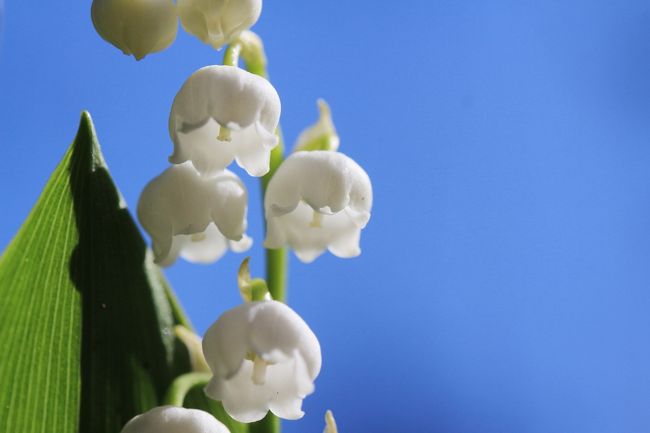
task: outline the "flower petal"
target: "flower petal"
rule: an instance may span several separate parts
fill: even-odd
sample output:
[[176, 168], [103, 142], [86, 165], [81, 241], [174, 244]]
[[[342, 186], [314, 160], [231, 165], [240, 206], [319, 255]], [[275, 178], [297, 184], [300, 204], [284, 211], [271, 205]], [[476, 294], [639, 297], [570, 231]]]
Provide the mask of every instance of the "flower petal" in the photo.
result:
[[237, 253], [241, 253], [247, 251], [252, 246], [253, 242], [252, 238], [246, 235], [243, 235], [241, 240], [237, 241], [229, 240], [229, 246], [232, 251]]
[[177, 235], [185, 238], [180, 254], [185, 260], [195, 263], [201, 263], [206, 264], [213, 263], [224, 255], [228, 249], [228, 241], [220, 232], [215, 225], [211, 223], [203, 233], [196, 235]]
[[246, 170], [248, 174], [254, 177], [259, 177], [264, 175], [269, 172], [270, 155], [272, 148], [277, 145], [278, 139], [276, 135], [264, 129], [260, 122], [256, 122], [254, 126], [248, 128], [241, 133], [241, 135], [237, 134], [233, 137], [233, 142], [237, 138], [236, 160], [238, 165]]

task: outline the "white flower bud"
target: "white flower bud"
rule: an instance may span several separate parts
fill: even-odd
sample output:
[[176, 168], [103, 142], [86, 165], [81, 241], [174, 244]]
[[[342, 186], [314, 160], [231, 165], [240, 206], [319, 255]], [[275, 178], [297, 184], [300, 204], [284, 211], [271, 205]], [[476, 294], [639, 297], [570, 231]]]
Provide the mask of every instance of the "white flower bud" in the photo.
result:
[[171, 0], [93, 0], [91, 13], [94, 26], [101, 37], [121, 50], [127, 55], [132, 55], [138, 60], [144, 58], [147, 54], [160, 51], [168, 47], [176, 37], [178, 25], [175, 7]]
[[131, 419], [124, 427], [120, 433], [230, 433], [229, 429], [210, 414], [200, 410], [169, 406], [161, 406], [148, 411]]
[[238, 253], [247, 250], [253, 241], [244, 234], [247, 226], [247, 190], [239, 178], [233, 173], [226, 170], [211, 178], [201, 177], [191, 165], [189, 163], [170, 167], [148, 184], [143, 191], [138, 202], [138, 217], [142, 225], [152, 238], [155, 261], [162, 266], [170, 266], [180, 254], [186, 260], [199, 263], [209, 263], [217, 261], [229, 248]]
[[216, 400], [220, 400], [228, 414], [238, 421], [247, 423], [261, 420], [269, 410], [277, 416], [286, 419], [300, 419], [304, 414], [301, 409], [303, 399], [314, 390], [313, 382], [321, 369], [321, 355], [320, 346], [316, 337], [305, 322], [294, 311], [284, 304], [274, 301], [261, 301], [246, 303], [224, 313], [209, 329], [203, 338], [203, 353], [214, 375], [205, 390], [206, 394]]
[[266, 248], [279, 248], [287, 244], [293, 249], [300, 260], [307, 263], [312, 262], [327, 249], [336, 256], [343, 258], [357, 257], [360, 253], [359, 241], [361, 231], [369, 221], [372, 202], [372, 189], [370, 179], [366, 173], [355, 161], [341, 153], [326, 151], [301, 151], [293, 154], [283, 162], [269, 183], [265, 198], [265, 210], [267, 225], [267, 236], [264, 244]]
[[188, 33], [192, 34], [205, 43], [209, 44], [218, 49], [234, 40], [241, 32], [250, 28], [258, 19], [261, 13], [262, 5], [262, 0], [177, 0], [178, 13], [183, 27]]
[[202, 175], [210, 176], [226, 167], [234, 160], [252, 176], [261, 176], [269, 172], [269, 161], [271, 149], [277, 145], [278, 141], [275, 130], [278, 125], [281, 107], [279, 96], [271, 84], [265, 79], [236, 67], [218, 65], [205, 67], [197, 71], [188, 78], [174, 99], [169, 120], [169, 132], [174, 144], [174, 152], [168, 160], [175, 165], [189, 160]]

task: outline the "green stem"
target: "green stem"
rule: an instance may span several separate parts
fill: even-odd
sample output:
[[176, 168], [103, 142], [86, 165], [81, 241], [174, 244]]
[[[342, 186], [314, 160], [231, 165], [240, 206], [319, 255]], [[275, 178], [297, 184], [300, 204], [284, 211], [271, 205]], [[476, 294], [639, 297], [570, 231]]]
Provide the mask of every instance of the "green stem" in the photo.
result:
[[230, 66], [238, 66], [239, 59], [242, 47], [241, 43], [237, 42], [233, 42], [233, 43], [229, 45], [225, 51], [224, 55], [223, 64]]
[[[288, 258], [286, 248], [280, 248], [278, 249], [266, 249], [266, 276], [269, 292], [274, 300], [281, 302], [286, 302], [286, 290], [288, 267]], [[282, 135], [279, 126], [276, 132], [279, 139], [279, 144], [271, 151], [270, 166], [270, 170], [261, 180], [263, 196], [264, 198], [269, 183], [271, 179], [284, 159], [284, 149]]]
[[[286, 302], [287, 267], [288, 263], [287, 252], [285, 248], [277, 249], [266, 249], [266, 279], [268, 286], [269, 292], [274, 300], [282, 302]], [[244, 49], [242, 52], [242, 46], [241, 42], [235, 42], [228, 47], [224, 56], [224, 64], [237, 64], [240, 53], [248, 71], [262, 77], [268, 79], [268, 72], [266, 66], [266, 58], [263, 47], [261, 44], [253, 49]], [[269, 182], [275, 173], [284, 160], [284, 148], [281, 128], [278, 126], [276, 133], [278, 137], [278, 145], [271, 151], [270, 160], [270, 171], [261, 179], [262, 195], [263, 201]]]
[[[266, 279], [271, 296], [275, 301], [286, 302], [287, 264], [287, 252], [285, 248], [266, 249]], [[266, 66], [266, 57], [261, 43], [257, 50], [246, 50], [242, 55], [247, 71], [268, 79], [268, 74]], [[283, 161], [284, 157], [283, 137], [279, 125], [276, 131], [278, 138], [278, 145], [272, 150], [270, 158], [270, 171], [261, 179], [262, 197], [263, 202], [269, 182]], [[280, 420], [269, 412], [263, 420], [249, 424], [249, 433], [279, 433], [281, 429]], [[237, 55], [242, 50], [240, 46]]]
[[204, 373], [194, 372], [192, 373], [187, 373], [177, 377], [170, 385], [164, 397], [164, 405], [169, 405], [182, 407], [186, 396], [193, 388], [201, 386], [206, 386], [212, 376], [210, 373]]
[[244, 55], [244, 60], [246, 64], [246, 70], [254, 74], [268, 79], [268, 74], [266, 68], [266, 66], [264, 62], [249, 58], [251, 57]]

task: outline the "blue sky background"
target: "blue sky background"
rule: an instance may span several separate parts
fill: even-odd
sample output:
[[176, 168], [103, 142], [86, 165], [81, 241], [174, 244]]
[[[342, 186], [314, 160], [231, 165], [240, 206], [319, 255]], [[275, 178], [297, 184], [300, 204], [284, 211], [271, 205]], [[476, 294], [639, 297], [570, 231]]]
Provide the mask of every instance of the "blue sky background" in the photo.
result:
[[[311, 265], [291, 261], [290, 303], [318, 334], [325, 358], [316, 393], [305, 401], [306, 418], [285, 424], [285, 432], [321, 432], [325, 408], [333, 409], [342, 432], [549, 433], [635, 433], [650, 430], [650, 3], [639, 1], [417, 1], [407, 2], [329, 0], [318, 2], [267, 1], [256, 30], [266, 41], [272, 79], [283, 102], [282, 124], [289, 144], [316, 116], [315, 99], [328, 99], [342, 140], [341, 150], [356, 159], [372, 176], [375, 194], [373, 217], [362, 238], [363, 256], [350, 261], [324, 256]], [[9, 0], [6, 4], [0, 61], [0, 178], [4, 211], [0, 216], [0, 246], [4, 247], [19, 227], [75, 133], [81, 109], [92, 112], [108, 164], [128, 203], [134, 206], [145, 183], [164, 169], [172, 147], [165, 127], [171, 102], [182, 82], [197, 68], [220, 61], [222, 56], [181, 31], [173, 47], [137, 63], [100, 39], [90, 24], [90, 2], [30, 2]], [[234, 274], [242, 257], [233, 254], [210, 268], [179, 263], [166, 272], [198, 329], [203, 332], [222, 311], [239, 303]], [[262, 273], [262, 227], [257, 182], [246, 178], [251, 193], [250, 232], [257, 242], [252, 252], [254, 273]]]

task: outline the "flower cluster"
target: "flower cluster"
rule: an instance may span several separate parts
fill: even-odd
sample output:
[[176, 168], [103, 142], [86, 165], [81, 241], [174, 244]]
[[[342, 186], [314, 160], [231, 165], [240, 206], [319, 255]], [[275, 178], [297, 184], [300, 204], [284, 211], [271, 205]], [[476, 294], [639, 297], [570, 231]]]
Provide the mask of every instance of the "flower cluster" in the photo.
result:
[[[187, 260], [200, 263], [213, 263], [228, 250], [243, 252], [251, 246], [252, 240], [246, 235], [247, 191], [242, 181], [226, 168], [234, 161], [251, 176], [259, 177], [269, 174], [271, 152], [278, 144], [277, 129], [281, 108], [278, 94], [266, 79], [234, 66], [213, 65], [201, 68], [189, 77], [174, 98], [169, 119], [169, 132], [174, 148], [169, 160], [173, 165], [146, 186], [138, 204], [138, 218], [152, 238], [156, 262], [163, 266], [172, 265], [179, 255]], [[293, 152], [277, 169], [269, 181], [264, 200], [267, 234], [264, 244], [266, 248], [275, 249], [288, 245], [302, 262], [310, 263], [326, 250], [341, 258], [357, 257], [360, 253], [360, 233], [369, 220], [372, 203], [372, 188], [368, 174], [353, 160], [337, 150], [339, 142], [326, 104], [321, 102], [321, 117], [318, 123], [301, 134]]]
[[[370, 177], [353, 159], [338, 151], [340, 142], [327, 104], [319, 99], [320, 119], [298, 136], [293, 153], [284, 160], [277, 132], [281, 109], [280, 96], [258, 67], [266, 62], [260, 39], [248, 30], [261, 13], [261, 0], [177, 0], [176, 6], [169, 0], [94, 0], [92, 8], [93, 23], [102, 37], [138, 59], [168, 46], [176, 35], [178, 15], [184, 29], [216, 48], [228, 43], [224, 64], [203, 67], [188, 77], [172, 101], [168, 127], [173, 150], [169, 159], [170, 166], [144, 188], [137, 206], [138, 219], [151, 238], [156, 264], [169, 267], [179, 256], [196, 263], [213, 263], [230, 250], [240, 253], [249, 249], [253, 240], [246, 235], [248, 192], [242, 180], [229, 169], [234, 162], [250, 176], [264, 178], [263, 185], [266, 226], [265, 248], [273, 250], [289, 247], [302, 262], [310, 263], [327, 250], [341, 259], [359, 256], [361, 231], [370, 219], [373, 198]], [[273, 300], [263, 280], [251, 280], [247, 260], [243, 262], [238, 281], [245, 303], [222, 314], [208, 330], [199, 348], [199, 338], [182, 329], [176, 335], [188, 344], [194, 369], [212, 373], [204, 391], [208, 396], [221, 402], [230, 417], [245, 423], [261, 420], [269, 411], [281, 418], [294, 420], [303, 416], [302, 402], [314, 389], [314, 381], [321, 370], [321, 348], [314, 333], [298, 314], [278, 299]], [[122, 433], [227, 432], [226, 428], [207, 413], [164, 405], [132, 419]], [[326, 433], [336, 433], [336, 424], [328, 411]], [[254, 73], [238, 67], [239, 52]]]

